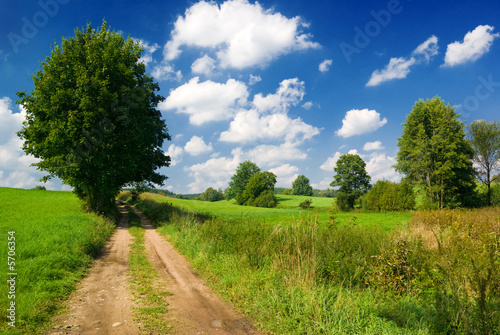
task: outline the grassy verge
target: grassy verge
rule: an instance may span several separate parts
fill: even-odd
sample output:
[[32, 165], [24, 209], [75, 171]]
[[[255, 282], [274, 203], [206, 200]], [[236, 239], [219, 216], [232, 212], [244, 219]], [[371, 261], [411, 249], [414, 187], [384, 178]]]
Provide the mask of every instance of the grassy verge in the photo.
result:
[[166, 296], [171, 295], [171, 293], [162, 289], [158, 281], [159, 276], [154, 266], [148, 261], [144, 243], [144, 236], [145, 230], [140, 223], [140, 219], [130, 207], [126, 206], [129, 213], [129, 231], [134, 238], [131, 248], [129, 258], [129, 264], [132, 277], [131, 286], [134, 296], [136, 305], [133, 309], [136, 321], [141, 324], [140, 329], [143, 334], [165, 334], [173, 329], [167, 322], [166, 317], [168, 304], [165, 299]]
[[276, 334], [497, 334], [500, 327], [500, 286], [498, 281], [500, 268], [500, 210], [461, 211], [417, 213], [412, 223], [390, 233], [381, 229], [371, 229], [355, 223], [334, 226], [320, 225], [313, 216], [292, 220], [284, 224], [272, 225], [249, 219], [231, 221], [207, 218], [203, 223], [196, 216], [169, 205], [145, 201], [140, 205], [146, 214], [154, 214], [161, 233], [168, 237], [218, 292], [254, 318], [265, 329]]
[[[7, 273], [15, 273], [15, 298], [9, 299], [7, 284], [0, 286], [0, 334], [35, 334], [41, 331], [50, 320], [51, 316], [60, 308], [62, 302], [75, 287], [76, 282], [84, 276], [88, 268], [114, 229], [113, 223], [101, 217], [84, 212], [78, 199], [71, 192], [59, 192], [0, 188], [0, 257], [2, 265], [0, 278], [4, 284], [11, 277]], [[14, 268], [9, 269], [7, 264], [8, 256], [8, 236], [15, 236]], [[8, 325], [7, 308], [11, 302], [15, 302], [15, 328]]]

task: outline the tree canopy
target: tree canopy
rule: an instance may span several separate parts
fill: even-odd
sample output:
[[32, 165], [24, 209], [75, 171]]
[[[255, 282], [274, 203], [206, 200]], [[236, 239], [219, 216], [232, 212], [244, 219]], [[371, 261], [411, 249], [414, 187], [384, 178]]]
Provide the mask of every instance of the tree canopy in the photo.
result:
[[240, 163], [235, 173], [231, 178], [231, 181], [229, 182], [229, 186], [225, 193], [228, 199], [236, 198], [243, 193], [247, 184], [250, 179], [255, 173], [260, 172], [260, 168], [256, 164], [248, 160]]
[[342, 209], [344, 208], [348, 209], [353, 208], [356, 200], [365, 192], [370, 188], [370, 177], [366, 171], [366, 163], [358, 154], [345, 154], [340, 156], [334, 169], [335, 173], [334, 181], [329, 185], [333, 187], [339, 187], [337, 194], [337, 203]]
[[161, 185], [167, 177], [157, 172], [158, 168], [169, 166], [170, 158], [160, 150], [165, 139], [170, 140], [166, 125], [156, 105], [165, 98], [155, 93], [160, 87], [145, 71], [145, 66], [140, 60], [142, 49], [140, 44], [131, 38], [125, 39], [118, 33], [109, 30], [104, 20], [100, 29], [93, 29], [89, 23], [85, 30], [76, 29], [73, 38], [63, 38], [61, 45], [54, 44], [51, 54], [41, 65], [41, 69], [33, 76], [34, 88], [29, 94], [24, 91], [18, 92], [18, 101], [26, 110], [26, 120], [18, 134], [24, 141], [23, 150], [41, 160], [33, 165], [48, 173], [42, 180], [58, 177], [65, 183], [73, 187], [75, 193], [91, 210], [101, 213], [109, 212], [114, 206], [114, 198], [124, 185], [142, 181]]
[[487, 186], [486, 204], [491, 206], [491, 184], [494, 180], [494, 172], [499, 168], [498, 164], [500, 160], [500, 122], [489, 122], [482, 120], [478, 121], [474, 121], [469, 127], [468, 139], [471, 146], [474, 151], [474, 156], [473, 160], [475, 164], [476, 175], [480, 181]]
[[252, 175], [245, 188], [244, 192], [236, 198], [238, 204], [243, 205], [262, 207], [274, 207], [276, 204], [276, 199], [273, 193], [276, 182], [276, 175], [271, 172], [266, 171], [264, 172], [258, 172]]
[[313, 189], [308, 178], [303, 175], [299, 175], [294, 181], [292, 184], [292, 193], [293, 195], [297, 195], [312, 196], [313, 194]]
[[399, 151], [397, 157], [396, 170], [406, 176], [413, 185], [418, 185], [425, 190], [425, 196], [427, 207], [436, 208], [463, 206], [472, 206], [474, 201], [474, 186], [472, 162], [473, 152], [471, 147], [465, 138], [464, 123], [458, 119], [459, 116], [451, 106], [444, 104], [446, 103], [438, 97], [426, 101], [420, 100], [416, 102], [403, 127], [403, 134], [398, 140]]

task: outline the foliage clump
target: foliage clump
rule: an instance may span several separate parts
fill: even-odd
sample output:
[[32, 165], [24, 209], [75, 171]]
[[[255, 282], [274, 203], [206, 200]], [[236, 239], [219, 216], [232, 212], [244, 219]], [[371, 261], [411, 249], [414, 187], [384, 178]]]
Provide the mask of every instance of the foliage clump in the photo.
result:
[[208, 187], [198, 198], [198, 200], [205, 201], [214, 202], [222, 200], [224, 200], [224, 195], [221, 189], [217, 190], [216, 190], [211, 187]]
[[295, 195], [311, 196], [313, 195], [313, 191], [312, 187], [308, 178], [303, 175], [300, 175], [293, 181], [292, 186], [292, 194]]
[[227, 199], [237, 198], [242, 195], [250, 179], [255, 173], [260, 172], [260, 168], [254, 163], [250, 161], [245, 161], [240, 163], [235, 173], [232, 177], [228, 187], [225, 192]]
[[399, 184], [385, 180], [378, 180], [367, 193], [364, 200], [366, 204], [366, 209], [377, 212], [384, 211], [401, 211], [414, 209], [415, 205], [415, 195], [412, 186], [407, 183], [403, 182]]
[[330, 185], [333, 187], [339, 187], [339, 188], [336, 194], [337, 204], [341, 210], [346, 210], [354, 208], [355, 203], [370, 187], [370, 178], [365, 169], [366, 165], [365, 161], [357, 154], [346, 154], [339, 157], [334, 170], [336, 173], [334, 180]]
[[276, 183], [276, 175], [271, 172], [266, 171], [264, 172], [258, 172], [252, 175], [247, 184], [243, 193], [236, 198], [236, 200], [239, 205], [243, 205], [261, 207], [276, 207], [276, 198], [274, 194], [274, 187]]

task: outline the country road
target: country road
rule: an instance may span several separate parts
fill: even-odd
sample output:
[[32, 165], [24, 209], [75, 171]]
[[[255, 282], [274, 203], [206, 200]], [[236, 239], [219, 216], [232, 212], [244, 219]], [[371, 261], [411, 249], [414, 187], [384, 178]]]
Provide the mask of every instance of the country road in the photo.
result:
[[[130, 291], [128, 260], [129, 246], [133, 238], [128, 231], [128, 213], [124, 206], [120, 205], [121, 218], [114, 233], [106, 245], [102, 254], [95, 262], [88, 275], [78, 284], [77, 289], [65, 304], [66, 312], [54, 318], [53, 324], [46, 334], [52, 335], [71, 334], [141, 334], [139, 324], [135, 322], [131, 309], [134, 304], [134, 298]], [[149, 261], [154, 264], [166, 289], [173, 294], [168, 299], [168, 319], [172, 321], [173, 330], [168, 334], [228, 334], [262, 334], [253, 328], [253, 322], [236, 311], [208, 287], [204, 281], [189, 264], [183, 256], [179, 254], [165, 238], [158, 234], [150, 222], [139, 210], [131, 206], [140, 217], [142, 226], [146, 229], [144, 238]]]

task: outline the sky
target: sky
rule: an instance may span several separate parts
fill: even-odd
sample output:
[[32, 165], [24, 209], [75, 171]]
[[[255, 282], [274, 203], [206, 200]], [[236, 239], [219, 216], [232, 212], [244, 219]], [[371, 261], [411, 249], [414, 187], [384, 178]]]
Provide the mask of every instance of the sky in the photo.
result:
[[169, 177], [162, 187], [176, 193], [199, 193], [209, 187], [225, 189], [239, 164], [246, 160], [253, 161], [263, 170], [277, 174], [277, 187], [289, 187], [298, 175], [305, 175], [316, 189], [326, 189], [333, 180], [335, 162], [341, 154], [358, 153], [365, 161], [367, 171], [373, 182], [382, 179], [397, 181], [402, 177], [391, 167], [396, 163], [397, 139], [402, 135], [402, 126], [416, 101], [439, 97], [455, 108], [466, 125], [477, 119], [498, 120], [500, 104], [500, 3], [495, 0], [474, 1], [456, 0], [373, 0], [265, 0], [256, 2], [244, 0], [213, 1], [49, 0], [31, 1], [22, 0], [0, 2], [0, 186], [26, 188], [43, 185], [52, 190], [71, 189], [56, 178], [42, 185], [38, 180], [46, 174], [31, 166], [38, 159], [24, 154], [21, 141], [15, 134], [22, 126], [24, 111], [16, 102], [16, 91], [34, 89], [31, 75], [37, 71], [55, 43], [60, 44], [62, 37], [74, 36], [74, 28], [84, 28], [88, 21], [97, 29], [105, 18], [110, 28], [141, 43], [144, 49], [141, 60], [160, 86], [160, 94], [166, 98], [158, 107], [173, 139], [164, 143], [163, 149], [171, 158], [171, 165], [159, 171]]

